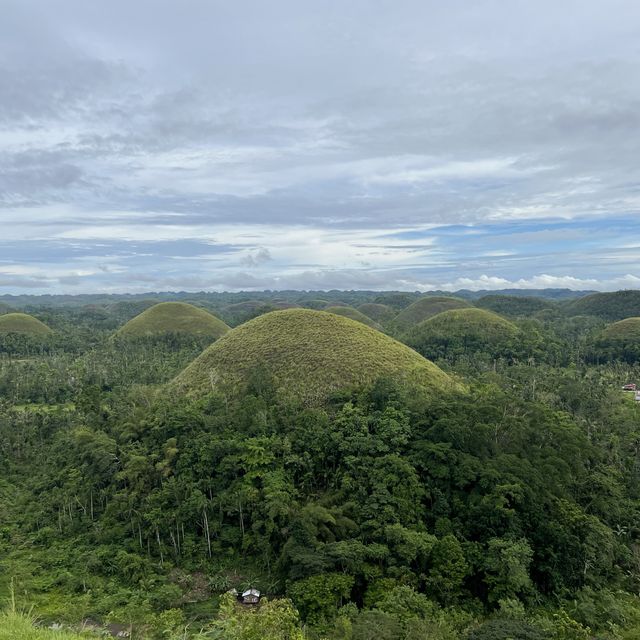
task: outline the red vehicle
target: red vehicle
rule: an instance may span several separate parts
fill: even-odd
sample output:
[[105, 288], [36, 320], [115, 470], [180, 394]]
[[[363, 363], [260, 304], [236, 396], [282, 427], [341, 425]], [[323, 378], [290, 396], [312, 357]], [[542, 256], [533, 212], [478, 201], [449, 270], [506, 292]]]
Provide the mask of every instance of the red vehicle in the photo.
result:
[[637, 389], [637, 385], [634, 383], [627, 383], [629, 384], [625, 384], [622, 388], [623, 391], [636, 391]]

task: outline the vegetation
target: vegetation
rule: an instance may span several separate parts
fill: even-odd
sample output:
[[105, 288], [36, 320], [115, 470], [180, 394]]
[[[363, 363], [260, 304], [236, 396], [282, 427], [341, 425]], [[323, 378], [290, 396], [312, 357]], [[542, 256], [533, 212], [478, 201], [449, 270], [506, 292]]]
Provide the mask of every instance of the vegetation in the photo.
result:
[[[570, 316], [555, 308], [510, 321], [482, 309], [449, 310], [422, 323], [444, 326], [438, 359], [446, 374], [406, 346], [358, 322], [325, 312], [296, 309], [270, 312], [230, 331], [199, 355], [209, 339], [171, 332], [160, 338], [112, 338], [113, 328], [138, 310], [138, 300], [77, 299], [30, 308], [55, 331], [39, 338], [13, 334], [0, 335], [0, 607], [0, 638], [45, 640], [101, 637], [97, 630], [130, 633], [133, 640], [418, 640], [634, 640], [640, 636], [640, 476], [636, 457], [640, 438], [640, 404], [620, 389], [624, 382], [640, 382], [640, 359], [626, 352], [593, 355], [598, 339], [634, 335], [633, 322], [607, 327], [598, 316]], [[394, 294], [325, 292], [327, 301], [357, 304]], [[257, 607], [241, 606], [231, 590], [257, 586], [264, 596]], [[295, 292], [286, 299], [301, 305], [319, 294]], [[259, 302], [282, 300], [266, 291], [255, 296]], [[416, 378], [428, 392], [417, 393]]]
[[383, 324], [391, 320], [396, 314], [393, 308], [387, 305], [378, 303], [370, 302], [372, 303], [363, 303], [356, 309], [368, 317], [381, 324]]
[[411, 329], [404, 337], [404, 342], [429, 359], [454, 359], [461, 356], [485, 356], [491, 359], [503, 357], [510, 358], [524, 355], [525, 343], [530, 344], [525, 338], [524, 334], [516, 325], [494, 313], [481, 309], [469, 308], [446, 311], [431, 317]]
[[521, 317], [530, 317], [539, 312], [549, 309], [553, 309], [557, 306], [555, 302], [540, 297], [505, 295], [496, 294], [484, 296], [475, 301], [475, 306], [505, 316], [514, 318]]
[[593, 349], [593, 356], [596, 359], [613, 360], [622, 360], [631, 363], [636, 362], [640, 360], [640, 317], [633, 317], [610, 324], [596, 337]]
[[44, 629], [40, 629], [35, 626], [34, 621], [31, 617], [23, 614], [8, 612], [10, 613], [0, 613], [0, 640], [87, 640], [88, 636], [82, 636], [76, 633], [68, 632], [60, 630]]
[[461, 299], [448, 297], [436, 296], [422, 298], [414, 302], [398, 314], [393, 321], [396, 330], [401, 331], [405, 331], [412, 327], [429, 318], [442, 312], [455, 309], [461, 309], [471, 307], [471, 304]]
[[296, 307], [297, 305], [293, 303], [274, 300], [268, 302], [264, 302], [259, 300], [248, 300], [225, 306], [222, 311], [222, 316], [225, 318], [229, 325], [234, 327], [244, 323], [254, 318], [269, 312], [285, 308]]
[[51, 329], [41, 321], [29, 314], [17, 313], [8, 313], [0, 316], [0, 333], [9, 333], [22, 334], [30, 336], [45, 336], [51, 333]]
[[378, 330], [382, 330], [381, 325], [360, 311], [352, 307], [344, 306], [332, 306], [325, 309], [325, 311], [331, 313], [352, 319], [353, 320], [360, 322], [368, 326]]
[[576, 299], [567, 303], [564, 309], [567, 314], [572, 315], [582, 315], [595, 316], [608, 321], [616, 321], [631, 317], [640, 317], [640, 291], [634, 290], [621, 291], [605, 293], [596, 293]]
[[195, 336], [217, 339], [230, 329], [226, 324], [205, 310], [186, 303], [170, 302], [163, 302], [148, 308], [123, 326], [117, 333], [120, 338], [129, 337], [139, 338], [170, 334], [187, 334]]
[[356, 321], [321, 311], [293, 309], [269, 313], [232, 330], [209, 348], [186, 369], [173, 383], [173, 390], [198, 398], [214, 389], [243, 390], [255, 376], [262, 377], [279, 392], [292, 395], [307, 403], [315, 404], [323, 402], [334, 393], [349, 388], [366, 386], [382, 376], [398, 377], [429, 391], [436, 391], [451, 387], [453, 381], [437, 367], [397, 341]]

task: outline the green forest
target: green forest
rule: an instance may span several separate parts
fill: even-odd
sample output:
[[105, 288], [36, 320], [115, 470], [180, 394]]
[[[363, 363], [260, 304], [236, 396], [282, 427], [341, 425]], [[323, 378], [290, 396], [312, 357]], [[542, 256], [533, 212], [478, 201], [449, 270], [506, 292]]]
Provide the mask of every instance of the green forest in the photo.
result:
[[[628, 291], [579, 297], [493, 295], [483, 296], [356, 291], [178, 295], [3, 297], [0, 306], [0, 640], [73, 640], [113, 636], [144, 640], [633, 640], [640, 637], [640, 395], [621, 388], [640, 382], [640, 291]], [[251, 588], [260, 591], [259, 604], [242, 604], [240, 593]]]

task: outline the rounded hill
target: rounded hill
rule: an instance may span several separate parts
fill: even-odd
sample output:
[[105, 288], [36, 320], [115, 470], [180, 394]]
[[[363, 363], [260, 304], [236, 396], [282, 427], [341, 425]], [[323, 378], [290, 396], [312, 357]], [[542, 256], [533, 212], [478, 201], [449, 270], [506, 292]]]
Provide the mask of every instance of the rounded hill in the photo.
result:
[[440, 313], [420, 323], [408, 331], [404, 338], [404, 342], [426, 357], [434, 358], [451, 357], [481, 352], [493, 357], [512, 355], [518, 350], [520, 340], [523, 336], [519, 328], [513, 323], [492, 312], [475, 308], [454, 309]]
[[431, 392], [438, 392], [456, 386], [452, 379], [435, 365], [404, 345], [378, 331], [350, 319], [322, 311], [292, 309], [272, 312], [254, 319], [232, 330], [211, 346], [179, 375], [172, 383], [173, 390], [195, 397], [206, 394], [217, 386], [241, 390], [256, 372], [266, 375], [281, 392], [298, 398], [308, 404], [320, 404], [338, 390], [366, 386], [382, 376], [406, 381]]
[[640, 290], [626, 290], [621, 291], [602, 293], [594, 293], [572, 301], [566, 304], [565, 310], [570, 316], [583, 315], [595, 316], [610, 321], [622, 320], [626, 318], [640, 317]]
[[163, 302], [150, 307], [129, 321], [115, 334], [120, 337], [150, 337], [175, 333], [217, 339], [228, 331], [229, 327], [219, 319], [207, 311], [187, 303], [175, 302]]
[[372, 302], [370, 303], [364, 303], [357, 307], [356, 309], [368, 317], [379, 323], [383, 323], [392, 319], [396, 313], [391, 307], [385, 304]]
[[382, 327], [376, 322], [355, 308], [347, 306], [333, 306], [325, 309], [324, 311], [352, 319], [378, 330], [382, 330]]
[[640, 317], [632, 317], [614, 323], [605, 328], [601, 334], [604, 339], [615, 341], [634, 342], [640, 343]]
[[640, 361], [640, 317], [632, 317], [608, 325], [596, 338], [593, 345], [594, 351], [594, 358], [597, 360], [622, 360], [632, 364]]
[[541, 311], [551, 309], [556, 306], [554, 302], [541, 297], [492, 294], [483, 297], [475, 301], [475, 306], [503, 315], [513, 317], [522, 317], [531, 316]]
[[424, 297], [412, 303], [395, 317], [393, 323], [398, 330], [404, 331], [437, 314], [450, 310], [468, 308], [473, 306], [466, 301], [458, 298], [441, 296], [435, 296], [431, 297]]
[[0, 315], [0, 333], [16, 333], [34, 336], [44, 336], [53, 332], [49, 327], [39, 320], [30, 315], [22, 313], [15, 312]]

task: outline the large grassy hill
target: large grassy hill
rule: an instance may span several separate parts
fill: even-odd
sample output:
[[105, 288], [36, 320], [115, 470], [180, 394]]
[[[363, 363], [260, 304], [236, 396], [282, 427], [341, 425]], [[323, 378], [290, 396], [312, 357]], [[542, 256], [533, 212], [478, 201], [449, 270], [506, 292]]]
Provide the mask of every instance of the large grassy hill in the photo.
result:
[[228, 331], [229, 327], [223, 322], [207, 311], [189, 304], [177, 302], [163, 302], [150, 307], [125, 324], [117, 333], [118, 337], [148, 337], [174, 333], [191, 335], [199, 337], [208, 337], [216, 339]]
[[487, 295], [475, 301], [476, 306], [499, 314], [511, 317], [527, 317], [543, 310], [555, 308], [556, 304], [552, 301], [539, 297], [527, 296], [503, 295], [498, 294], [494, 295]]
[[640, 290], [626, 290], [617, 292], [603, 293], [597, 293], [589, 295], [567, 303], [564, 309], [570, 316], [585, 315], [596, 316], [609, 321], [615, 321], [633, 317], [640, 317]]
[[333, 306], [325, 309], [325, 311], [331, 313], [352, 319], [378, 330], [382, 330], [382, 327], [375, 321], [360, 311], [352, 307], [346, 306]]
[[39, 320], [27, 314], [21, 313], [8, 313], [0, 316], [0, 333], [17, 333], [35, 336], [42, 336], [52, 333], [51, 329]]
[[440, 313], [420, 323], [408, 331], [404, 338], [404, 342], [425, 356], [432, 358], [456, 356], [482, 352], [492, 356], [503, 355], [511, 351], [522, 334], [516, 325], [494, 313], [481, 309], [470, 308], [466, 309], [454, 309]]
[[395, 328], [400, 331], [405, 331], [425, 320], [442, 312], [454, 309], [458, 309], [467, 308], [473, 306], [468, 302], [458, 298], [438, 296], [420, 298], [400, 312], [393, 321]]
[[405, 379], [430, 391], [440, 391], [453, 386], [452, 380], [439, 368], [409, 348], [382, 333], [350, 319], [321, 311], [292, 309], [266, 314], [232, 330], [211, 346], [174, 380], [172, 386], [175, 390], [196, 397], [207, 393], [218, 384], [241, 391], [253, 374], [258, 371], [272, 379], [278, 389], [301, 399], [308, 404], [320, 404], [333, 393], [341, 389], [364, 386], [381, 377]]
[[384, 304], [372, 302], [373, 303], [364, 303], [357, 307], [359, 311], [368, 317], [379, 323], [385, 323], [392, 319], [397, 313], [389, 306]]

